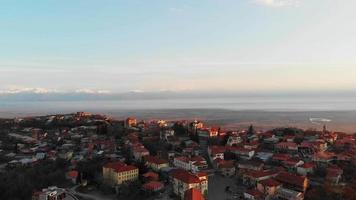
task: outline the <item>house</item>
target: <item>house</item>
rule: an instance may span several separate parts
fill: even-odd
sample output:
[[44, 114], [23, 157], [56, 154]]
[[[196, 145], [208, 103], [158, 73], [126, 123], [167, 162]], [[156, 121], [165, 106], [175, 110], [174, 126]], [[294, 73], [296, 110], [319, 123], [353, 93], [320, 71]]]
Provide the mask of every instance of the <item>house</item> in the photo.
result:
[[108, 184], [115, 185], [119, 185], [126, 182], [130, 182], [134, 181], [138, 179], [139, 171], [137, 167], [130, 165], [126, 165], [125, 163], [118, 161], [114, 162], [108, 163], [107, 164], [103, 166], [103, 178]]
[[316, 166], [323, 167], [324, 167], [328, 165], [333, 161], [335, 160], [336, 155], [334, 153], [325, 151], [322, 151], [318, 152], [314, 154], [312, 160], [318, 165]]
[[136, 126], [137, 122], [138, 121], [134, 118], [130, 117], [126, 119], [125, 122], [125, 128], [130, 128]]
[[156, 192], [162, 190], [164, 188], [164, 184], [160, 182], [156, 181], [152, 181], [147, 183], [146, 183], [142, 186], [143, 190], [147, 191]]
[[272, 158], [274, 154], [270, 152], [259, 152], [254, 156], [264, 162], [266, 162]]
[[289, 159], [285, 161], [282, 162], [284, 163], [282, 163], [284, 167], [288, 169], [290, 171], [297, 171], [297, 167], [298, 167], [304, 164], [304, 160], [303, 162], [302, 160], [297, 158], [292, 158], [294, 159]]
[[135, 160], [138, 161], [142, 160], [142, 158], [149, 155], [150, 154], [148, 150], [146, 148], [142, 147], [136, 147], [132, 149], [132, 153]]
[[207, 197], [208, 189], [208, 175], [205, 173], [200, 172], [195, 174], [193, 174], [185, 170], [179, 169], [175, 170], [172, 170], [171, 173], [173, 189], [174, 194], [181, 198], [179, 199], [184, 199], [185, 193], [189, 190], [193, 188], [197, 189], [203, 196]]
[[236, 146], [241, 143], [243, 142], [243, 141], [242, 137], [236, 134], [230, 136], [229, 137], [226, 144], [228, 146]]
[[142, 175], [143, 178], [144, 176], [145, 181], [158, 181], [159, 179], [159, 175], [156, 173], [152, 172], [148, 172]]
[[276, 194], [276, 198], [278, 199], [285, 200], [303, 200], [304, 198], [304, 194], [301, 192], [292, 190], [282, 187], [278, 189]]
[[296, 152], [298, 151], [298, 145], [296, 143], [292, 142], [281, 142], [276, 144], [275, 145], [275, 149], [281, 151]]
[[271, 179], [262, 180], [258, 182], [257, 187], [258, 190], [268, 196], [274, 196], [277, 192], [279, 188], [280, 188], [282, 184], [279, 182], [271, 178]]
[[300, 176], [285, 172], [282, 172], [278, 174], [275, 179], [279, 182], [283, 184], [283, 187], [289, 189], [304, 193], [305, 192], [307, 188], [309, 183], [307, 178], [303, 176]]
[[223, 176], [230, 177], [234, 176], [236, 172], [236, 167], [235, 169], [234, 161], [229, 161], [221, 160], [221, 161], [217, 163], [217, 167], [219, 171]]
[[182, 156], [174, 158], [173, 164], [177, 167], [188, 171], [197, 172], [208, 168], [207, 161], [201, 156], [188, 157], [186, 156]]
[[302, 165], [297, 167], [297, 172], [299, 175], [306, 176], [310, 174], [313, 174], [314, 172], [315, 164], [313, 163], [305, 163]]
[[161, 170], [162, 168], [169, 167], [169, 164], [167, 160], [161, 159], [156, 156], [146, 156], [145, 159], [147, 167], [148, 167], [157, 172]]
[[195, 173], [196, 172], [197, 172], [207, 169], [208, 167], [207, 161], [202, 157], [200, 156], [196, 156], [192, 159], [191, 160], [191, 171]]
[[205, 199], [199, 190], [195, 189], [196, 188], [192, 188], [188, 190], [185, 193], [184, 200], [205, 200]]
[[246, 142], [244, 143], [243, 147], [246, 149], [253, 150], [258, 148], [260, 144], [258, 140], [252, 140], [254, 141]]
[[260, 200], [264, 199], [263, 196], [264, 198], [264, 194], [256, 189], [250, 189], [244, 192], [244, 198], [247, 200]]
[[250, 170], [259, 171], [261, 171], [263, 168], [264, 164], [262, 162], [256, 161], [248, 160], [246, 161], [239, 161], [237, 164], [237, 169], [238, 169], [240, 174]]
[[270, 170], [260, 171], [256, 171], [253, 170], [245, 172], [242, 176], [243, 182], [244, 185], [249, 186], [257, 186], [257, 183], [263, 180], [265, 180], [276, 177], [279, 174], [277, 173], [279, 172]]
[[281, 164], [282, 163], [285, 161], [292, 159], [292, 157], [288, 154], [277, 153], [272, 156], [272, 161], [276, 162]]
[[313, 144], [314, 148], [318, 151], [326, 151], [328, 147], [328, 145], [326, 141], [322, 140], [316, 140], [318, 141], [314, 141]]
[[172, 129], [163, 129], [165, 130], [161, 130], [160, 135], [160, 139], [163, 140], [168, 140], [166, 139], [170, 136], [174, 136], [175, 135], [175, 131]]
[[213, 137], [217, 137], [219, 133], [219, 128], [201, 128], [203, 129], [199, 129], [198, 128], [197, 133], [199, 136], [199, 137], [208, 138]]
[[73, 184], [76, 184], [77, 182], [78, 175], [79, 175], [78, 171], [74, 170], [70, 171], [66, 173], [66, 178], [70, 180]]
[[179, 156], [181, 157], [175, 157], [173, 163], [174, 166], [179, 168], [182, 169], [189, 171], [191, 170], [190, 161], [189, 157], [183, 156]]
[[194, 121], [190, 123], [188, 129], [189, 127], [189, 132], [193, 133], [197, 133], [195, 132], [199, 129], [202, 129], [204, 126], [203, 122], [195, 120], [196, 121]]
[[226, 147], [228, 151], [229, 151], [235, 154], [240, 158], [243, 159], [248, 160], [252, 159], [253, 155], [254, 157], [255, 151], [251, 149], [247, 149], [243, 147], [232, 146], [230, 147]]
[[208, 152], [210, 160], [210, 161], [214, 161], [215, 159], [219, 158], [223, 160], [224, 160], [224, 154], [226, 150], [225, 147], [221, 146], [209, 146], [208, 148]]

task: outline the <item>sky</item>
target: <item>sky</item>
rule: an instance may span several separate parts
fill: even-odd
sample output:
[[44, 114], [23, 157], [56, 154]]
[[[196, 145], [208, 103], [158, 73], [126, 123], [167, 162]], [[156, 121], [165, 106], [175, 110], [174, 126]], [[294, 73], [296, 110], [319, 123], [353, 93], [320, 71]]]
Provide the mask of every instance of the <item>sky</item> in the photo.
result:
[[144, 91], [217, 91], [281, 91], [348, 90], [356, 89], [356, 0], [350, 0], [149, 0], [24, 0], [20, 1], [0, 0], [0, 91], [5, 92], [31, 91], [42, 92], [75, 91], [104, 93], [111, 92]]

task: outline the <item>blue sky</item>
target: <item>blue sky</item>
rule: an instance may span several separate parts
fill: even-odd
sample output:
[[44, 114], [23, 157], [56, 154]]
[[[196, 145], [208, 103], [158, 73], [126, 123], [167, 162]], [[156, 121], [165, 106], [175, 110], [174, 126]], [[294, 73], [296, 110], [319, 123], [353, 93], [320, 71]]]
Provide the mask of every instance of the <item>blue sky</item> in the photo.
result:
[[59, 0], [25, 0], [21, 1], [1, 0], [0, 8], [0, 91], [31, 90], [38, 87], [42, 91], [72, 91], [77, 90], [122, 92], [136, 90], [150, 91], [169, 90], [218, 90], [241, 91], [298, 90], [323, 90], [356, 89], [356, 1], [352, 0], [183, 0]]

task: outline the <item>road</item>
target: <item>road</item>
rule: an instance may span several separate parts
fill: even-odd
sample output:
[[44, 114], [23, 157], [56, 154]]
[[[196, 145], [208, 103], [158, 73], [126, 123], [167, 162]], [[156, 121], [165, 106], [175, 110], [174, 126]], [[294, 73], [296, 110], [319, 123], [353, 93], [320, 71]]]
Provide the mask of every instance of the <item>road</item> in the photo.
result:
[[111, 198], [104, 195], [96, 194], [90, 194], [77, 192], [77, 190], [76, 189], [81, 185], [77, 185], [67, 190], [72, 194], [80, 197], [81, 197], [85, 199], [96, 200], [112, 200], [115, 198]]
[[220, 175], [212, 175], [214, 176], [209, 176], [209, 183], [208, 196], [208, 200], [223, 200], [232, 199], [232, 193], [226, 192], [225, 190], [228, 185], [232, 191], [235, 192], [236, 192], [237, 188], [236, 184], [236, 180], [237, 179], [233, 178], [224, 177]]

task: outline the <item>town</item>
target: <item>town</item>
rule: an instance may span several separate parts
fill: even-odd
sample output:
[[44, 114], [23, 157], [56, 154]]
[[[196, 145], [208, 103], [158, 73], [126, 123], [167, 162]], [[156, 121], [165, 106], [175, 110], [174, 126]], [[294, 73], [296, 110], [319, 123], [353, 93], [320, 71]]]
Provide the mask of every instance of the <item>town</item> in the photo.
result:
[[356, 199], [356, 150], [354, 134], [330, 131], [325, 126], [319, 130], [304, 130], [294, 127], [282, 127], [269, 130], [257, 130], [253, 125], [243, 130], [229, 130], [219, 126], [210, 126], [199, 120], [191, 120], [167, 121], [162, 119], [145, 121], [132, 117], [117, 119], [102, 115], [83, 112], [77, 113], [7, 119], [0, 119], [0, 199], [64, 200], [119, 199], [208, 200], [232, 200], [236, 199], [257, 200], [281, 200]]

